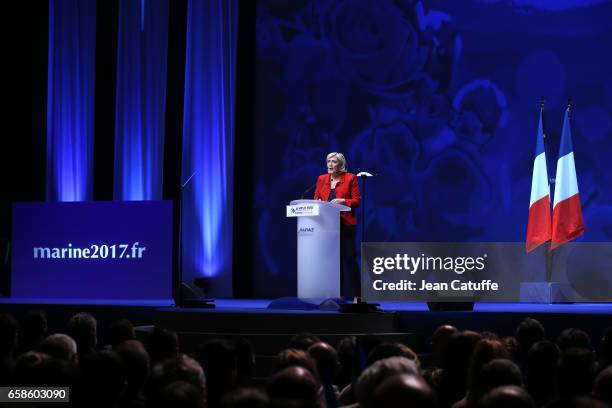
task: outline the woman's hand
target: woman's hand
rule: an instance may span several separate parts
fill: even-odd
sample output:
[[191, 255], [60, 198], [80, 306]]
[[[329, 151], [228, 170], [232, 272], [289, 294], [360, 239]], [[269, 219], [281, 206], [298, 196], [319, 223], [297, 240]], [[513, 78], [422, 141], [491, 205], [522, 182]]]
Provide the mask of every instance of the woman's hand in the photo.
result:
[[331, 203], [338, 204], [346, 205], [346, 200], [343, 198], [336, 198], [332, 200]]

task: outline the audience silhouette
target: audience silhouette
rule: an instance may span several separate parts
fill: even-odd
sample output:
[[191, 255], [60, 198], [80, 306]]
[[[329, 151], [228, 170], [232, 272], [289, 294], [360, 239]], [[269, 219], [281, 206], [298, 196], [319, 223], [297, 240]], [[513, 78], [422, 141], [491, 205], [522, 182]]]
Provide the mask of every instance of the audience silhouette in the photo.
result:
[[383, 341], [375, 335], [346, 336], [334, 346], [309, 333], [295, 334], [285, 349], [279, 350], [268, 374], [257, 368], [254, 347], [247, 338], [209, 339], [194, 349], [194, 355], [185, 355], [176, 333], [161, 327], [137, 332], [129, 320], [121, 319], [106, 327], [109, 344], [100, 346], [98, 342], [98, 324], [95, 317], [87, 313], [79, 313], [70, 318], [63, 333], [48, 334], [46, 315], [40, 311], [32, 311], [18, 322], [10, 313], [0, 313], [0, 386], [62, 386], [70, 388], [70, 402], [61, 406], [74, 407], [156, 408], [160, 407], [199, 408], [270, 408], [274, 407], [319, 408], [354, 407], [366, 408], [535, 407], [605, 407], [612, 403], [612, 328], [607, 328], [595, 348], [588, 333], [578, 328], [566, 328], [554, 342], [546, 339], [545, 327], [537, 320], [528, 317], [518, 324], [514, 336], [501, 337], [492, 332], [461, 331], [450, 325], [442, 325], [432, 333], [428, 349], [418, 354], [405, 344]]

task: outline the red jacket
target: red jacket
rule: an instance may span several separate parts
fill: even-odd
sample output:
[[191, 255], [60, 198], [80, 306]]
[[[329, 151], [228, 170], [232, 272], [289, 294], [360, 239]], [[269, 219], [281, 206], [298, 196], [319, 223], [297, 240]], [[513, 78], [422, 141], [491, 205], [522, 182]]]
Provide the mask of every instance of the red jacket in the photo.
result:
[[[353, 226], [357, 224], [355, 209], [360, 205], [360, 192], [357, 177], [351, 173], [345, 172], [340, 175], [340, 179], [335, 187], [336, 193], [336, 198], [342, 198], [346, 200], [345, 205], [351, 207], [351, 211], [345, 211], [340, 214], [342, 223], [347, 226]], [[329, 196], [331, 192], [331, 186], [330, 182], [331, 176], [329, 173], [318, 176], [314, 195], [314, 199], [320, 199], [324, 201], [329, 201]]]

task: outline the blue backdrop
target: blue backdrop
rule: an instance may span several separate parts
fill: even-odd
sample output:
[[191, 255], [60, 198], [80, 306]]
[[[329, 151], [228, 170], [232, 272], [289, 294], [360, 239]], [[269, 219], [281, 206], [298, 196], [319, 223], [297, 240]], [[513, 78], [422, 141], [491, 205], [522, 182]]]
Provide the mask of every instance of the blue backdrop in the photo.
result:
[[91, 200], [93, 193], [93, 146], [95, 79], [96, 33], [96, 0], [49, 0], [48, 78], [47, 99], [47, 185], [47, 199], [51, 201], [78, 201]]
[[576, 165], [586, 227], [585, 241], [609, 241], [612, 236], [612, 190], [606, 180], [612, 124], [612, 2], [599, 0], [512, 1], [482, 0], [393, 1], [389, 0], [313, 0], [293, 1], [259, 0], [257, 14], [256, 168], [253, 218], [257, 224], [255, 242], [255, 294], [264, 297], [295, 291], [295, 222], [284, 218], [284, 205], [301, 194], [324, 170], [325, 153], [339, 150], [346, 154], [350, 171], [366, 170], [378, 175], [368, 182], [368, 211], [365, 221], [368, 241], [522, 241], [525, 237], [540, 97], [546, 98], [545, 130], [548, 136], [549, 174], [554, 175], [564, 109], [568, 96], [573, 99], [572, 127]]
[[232, 293], [232, 264], [234, 121], [236, 42], [238, 4], [236, 0], [190, 0], [188, 4], [182, 159], [182, 223], [183, 281], [192, 282], [194, 278], [208, 278], [210, 282], [210, 295], [218, 297], [230, 297]]
[[119, 0], [119, 23], [117, 61], [117, 85], [115, 135], [115, 163], [114, 198], [118, 200], [158, 200], [162, 198], [166, 93], [168, 25], [168, 0], [151, 0], [145, 1]]

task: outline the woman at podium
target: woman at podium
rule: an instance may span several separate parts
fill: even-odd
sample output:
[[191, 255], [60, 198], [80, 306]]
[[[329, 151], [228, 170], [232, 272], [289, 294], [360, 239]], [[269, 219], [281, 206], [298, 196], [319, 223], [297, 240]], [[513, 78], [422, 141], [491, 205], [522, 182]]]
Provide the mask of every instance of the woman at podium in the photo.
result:
[[340, 212], [340, 261], [341, 293], [343, 297], [348, 298], [359, 297], [361, 290], [359, 269], [355, 257], [356, 226], [357, 222], [355, 209], [360, 205], [360, 192], [356, 175], [348, 172], [346, 158], [342, 153], [334, 152], [328, 154], [326, 159], [327, 173], [319, 176], [317, 180], [314, 198], [348, 206], [352, 210]]

